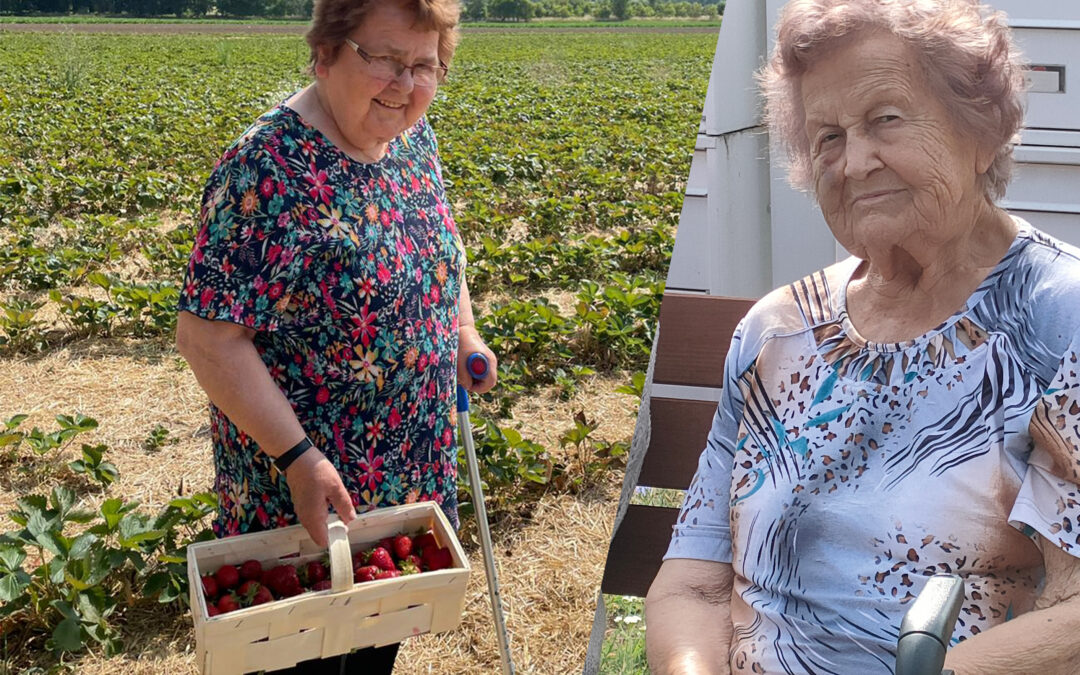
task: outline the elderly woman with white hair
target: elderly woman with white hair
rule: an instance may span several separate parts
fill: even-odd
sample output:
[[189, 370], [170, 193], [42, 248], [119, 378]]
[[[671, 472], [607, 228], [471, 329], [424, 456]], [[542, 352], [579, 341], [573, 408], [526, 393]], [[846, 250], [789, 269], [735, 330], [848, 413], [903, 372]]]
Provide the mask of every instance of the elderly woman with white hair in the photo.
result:
[[1080, 659], [1080, 258], [1080, 251], [1055, 240], [995, 206], [1011, 177], [1011, 142], [1022, 122], [1023, 69], [1003, 16], [971, 0], [792, 0], [781, 13], [775, 51], [761, 74], [770, 129], [788, 152], [793, 183], [814, 193], [831, 231], [853, 257], [768, 295], [754, 306], [735, 332], [726, 363], [723, 396], [665, 559], [646, 600], [648, 657], [654, 673], [892, 673], [900, 621], [931, 574], [960, 574], [968, 590], [945, 666], [958, 673], [1075, 672]]

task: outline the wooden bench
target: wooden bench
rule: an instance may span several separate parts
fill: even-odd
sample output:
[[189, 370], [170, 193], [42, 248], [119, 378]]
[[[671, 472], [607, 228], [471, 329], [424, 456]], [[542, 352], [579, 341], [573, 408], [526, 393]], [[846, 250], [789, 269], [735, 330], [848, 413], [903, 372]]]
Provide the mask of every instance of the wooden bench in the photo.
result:
[[662, 302], [651, 382], [647, 383], [641, 414], [649, 416], [647, 421], [638, 420], [634, 443], [644, 442], [642, 434], [648, 434], [646, 454], [639, 464], [631, 460], [624, 486], [624, 503], [617, 517], [601, 585], [602, 593], [643, 597], [660, 567], [679, 509], [628, 503], [627, 490], [632, 495], [640, 487], [686, 490], [694, 475], [717, 406], [718, 396], [723, 383], [723, 367], [733, 332], [754, 301], [695, 294], [666, 293]]

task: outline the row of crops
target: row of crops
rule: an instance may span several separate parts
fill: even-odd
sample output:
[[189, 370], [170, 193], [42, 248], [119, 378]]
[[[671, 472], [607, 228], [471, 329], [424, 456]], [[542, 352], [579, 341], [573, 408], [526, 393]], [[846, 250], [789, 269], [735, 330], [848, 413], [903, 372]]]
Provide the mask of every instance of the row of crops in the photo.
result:
[[[515, 406], [525, 397], [550, 388], [568, 397], [592, 374], [626, 373], [626, 391], [635, 392], [648, 357], [716, 36], [705, 34], [571, 34], [527, 36], [511, 33], [467, 36], [429, 114], [439, 137], [447, 185], [469, 252], [469, 282], [483, 335], [500, 357], [500, 387], [480, 405], [477, 444], [496, 509], [530, 498], [543, 489], [574, 489], [619, 460], [626, 443], [592, 439], [595, 422], [578, 414], [561, 440], [581, 462], [574, 466], [513, 428]], [[0, 34], [0, 297], [0, 367], [90, 340], [139, 341], [170, 347], [178, 289], [191, 245], [202, 186], [218, 153], [260, 113], [305, 84], [306, 48], [297, 36], [96, 36]], [[70, 414], [57, 417], [54, 428], [28, 428], [19, 400], [0, 399], [0, 473], [31, 459], [50, 458], [38, 492], [18, 495], [16, 512], [0, 520], [0, 634], [57, 652], [76, 651], [91, 643], [117, 650], [111, 625], [124, 608], [138, 602], [182, 603], [185, 586], [181, 554], [187, 541], [206, 536], [204, 516], [214, 507], [210, 492], [141, 507], [109, 492], [117, 474], [108, 446], [76, 443], [78, 436], [108, 422]], [[105, 499], [95, 511], [79, 510], [80, 495], [94, 492]], [[49, 491], [47, 478], [65, 485]]]

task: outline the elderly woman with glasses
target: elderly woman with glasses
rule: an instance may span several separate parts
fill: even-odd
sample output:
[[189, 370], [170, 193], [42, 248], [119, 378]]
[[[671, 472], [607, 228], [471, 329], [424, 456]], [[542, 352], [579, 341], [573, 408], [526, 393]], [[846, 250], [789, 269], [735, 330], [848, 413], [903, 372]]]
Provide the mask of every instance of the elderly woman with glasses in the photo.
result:
[[[446, 74], [456, 44], [459, 7], [456, 0], [316, 0], [308, 34], [313, 82], [260, 117], [220, 158], [208, 180], [180, 304], [176, 343], [210, 400], [212, 442], [220, 507], [214, 533], [225, 536], [301, 523], [317, 543], [325, 546], [328, 509], [349, 522], [358, 510], [424, 500], [436, 501], [457, 524], [456, 384], [481, 393], [495, 385], [495, 358], [476, 331], [465, 276], [465, 254], [444, 189], [434, 133], [424, 116]], [[303, 664], [299, 672], [380, 672], [371, 654], [352, 654], [347, 662]], [[476, 383], [465, 368], [466, 356], [478, 352], [490, 359], [492, 377]], [[392, 668], [396, 645], [380, 656]]]
[[945, 664], [959, 675], [1002, 673], [1076, 673], [1080, 662], [1080, 372], [1080, 253], [997, 207], [1010, 177], [1013, 139], [1022, 122], [1023, 69], [1004, 17], [971, 0], [792, 0], [780, 15], [774, 54], [762, 74], [770, 129], [788, 152], [793, 183], [813, 192], [833, 235], [854, 256], [762, 298], [739, 325], [728, 353], [722, 398], [666, 556], [646, 599], [648, 659], [655, 673], [893, 673], [900, 623], [909, 604], [935, 572], [961, 575], [968, 590]]

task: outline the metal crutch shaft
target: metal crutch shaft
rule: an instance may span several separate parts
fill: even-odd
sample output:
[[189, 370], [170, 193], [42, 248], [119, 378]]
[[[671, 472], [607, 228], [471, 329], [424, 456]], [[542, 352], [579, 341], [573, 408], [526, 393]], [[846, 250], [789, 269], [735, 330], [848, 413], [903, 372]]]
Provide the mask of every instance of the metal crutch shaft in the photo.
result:
[[[502, 607], [484, 498], [482, 489], [480, 473], [470, 426], [468, 392], [459, 384], [457, 406], [459, 417], [458, 422], [465, 451], [470, 479], [470, 492], [472, 496], [484, 559], [489, 596], [492, 608], [500, 653], [503, 675], [513, 675], [514, 671], [509, 648], [509, 644]], [[479, 354], [472, 354], [467, 360], [467, 368], [474, 379], [481, 381], [486, 377], [488, 367], [486, 358]]]

